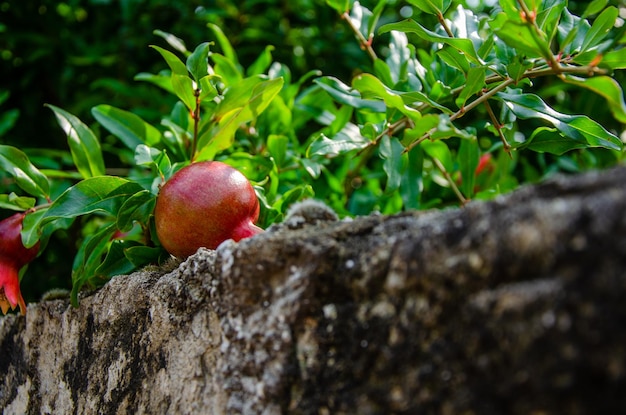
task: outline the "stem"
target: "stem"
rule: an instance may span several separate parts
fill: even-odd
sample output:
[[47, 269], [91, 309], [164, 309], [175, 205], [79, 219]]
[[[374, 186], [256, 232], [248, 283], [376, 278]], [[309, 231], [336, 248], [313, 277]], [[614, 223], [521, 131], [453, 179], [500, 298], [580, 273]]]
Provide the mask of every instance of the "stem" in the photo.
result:
[[196, 149], [197, 151], [198, 132], [200, 117], [200, 98], [201, 90], [198, 88], [194, 90], [194, 95], [196, 99], [196, 105], [192, 116], [194, 123], [194, 130], [191, 149], [190, 154], [190, 160], [193, 161], [195, 157]]
[[441, 172], [449, 183], [453, 191], [457, 197], [460, 201], [463, 206], [465, 204], [469, 201], [463, 195], [458, 188], [456, 184], [453, 179], [445, 168], [441, 161], [433, 157], [432, 160], [435, 165]]
[[525, 15], [525, 22], [530, 26], [534, 41], [542, 50], [544, 57], [555, 72], [557, 74], [561, 73], [561, 66], [550, 49], [543, 40], [545, 40], [542, 32], [536, 22], [536, 12], [529, 9], [524, 0], [517, 0], [520, 7]]
[[368, 54], [373, 61], [378, 59], [376, 54], [372, 46], [372, 36], [370, 39], [366, 39], [360, 31], [354, 24], [351, 19], [347, 11], [340, 15], [348, 24], [352, 30], [359, 41], [361, 48], [367, 51]]
[[437, 16], [439, 22], [443, 27], [449, 37], [453, 38], [454, 36], [451, 30], [447, 24], [445, 20], [445, 18], [441, 12], [439, 12], [438, 11]]
[[[512, 78], [508, 78], [503, 82], [477, 98], [469, 104], [450, 116], [450, 121], [453, 121], [461, 117], [474, 108], [482, 103], [484, 103], [498, 92], [504, 89], [515, 82]], [[423, 141], [432, 135], [436, 131], [437, 127], [430, 130], [417, 140], [407, 146], [403, 152], [408, 152]]]
[[508, 143], [504, 134], [501, 127], [500, 122], [495, 115], [488, 100], [484, 102], [485, 107], [493, 125], [497, 132], [503, 144], [504, 151], [511, 157], [511, 147]]

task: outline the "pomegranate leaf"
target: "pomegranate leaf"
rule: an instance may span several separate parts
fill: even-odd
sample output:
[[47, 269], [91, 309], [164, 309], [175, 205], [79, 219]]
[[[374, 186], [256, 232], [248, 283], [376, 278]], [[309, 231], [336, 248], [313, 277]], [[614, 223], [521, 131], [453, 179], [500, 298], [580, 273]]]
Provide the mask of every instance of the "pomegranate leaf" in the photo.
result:
[[71, 218], [96, 212], [103, 212], [117, 217], [118, 210], [126, 200], [135, 194], [144, 190], [138, 183], [120, 177], [112, 176], [100, 176], [83, 180], [68, 189], [56, 199], [48, 209], [42, 221], [42, 225], [57, 218]]
[[229, 113], [219, 121], [217, 125], [206, 134], [199, 138], [198, 151], [193, 161], [211, 160], [219, 152], [231, 146], [234, 140], [234, 136], [236, 131], [241, 125], [254, 119], [261, 114], [280, 91], [283, 85], [283, 79], [279, 78], [263, 81], [256, 85], [252, 90], [249, 98], [244, 106], [236, 109]]
[[474, 191], [475, 173], [479, 163], [480, 155], [480, 150], [478, 144], [478, 140], [474, 138], [475, 139], [463, 139], [461, 141], [457, 157], [457, 162], [459, 166], [462, 179], [461, 186], [461, 190], [468, 199], [473, 196]]
[[109, 105], [99, 105], [92, 108], [91, 112], [95, 119], [110, 132], [121, 140], [129, 149], [134, 150], [139, 145], [143, 143], [149, 145], [153, 145], [160, 142], [161, 138], [161, 134], [158, 129], [144, 121], [141, 117], [131, 112], [116, 108]]
[[[72, 271], [72, 288], [70, 296], [72, 305], [78, 306], [78, 294], [83, 286], [95, 276], [95, 270], [100, 266], [102, 257], [107, 251], [111, 239], [117, 230], [115, 223], [111, 223], [100, 228], [96, 233], [89, 236], [85, 239], [79, 248], [74, 260]], [[104, 279], [94, 279], [94, 282], [102, 284], [107, 281]]]
[[0, 167], [14, 178], [18, 186], [23, 190], [29, 194], [37, 197], [48, 198], [50, 193], [48, 178], [40, 172], [30, 161], [26, 154], [20, 150], [12, 146], [4, 145], [0, 145]]
[[151, 45], [152, 48], [159, 52], [166, 62], [170, 68], [172, 72], [172, 74], [176, 74], [184, 76], [188, 76], [187, 66], [173, 53], [167, 50], [157, 46]]
[[116, 220], [118, 229], [123, 232], [130, 231], [135, 222], [143, 223], [147, 223], [156, 203], [156, 196], [147, 190], [143, 190], [134, 194], [126, 199], [118, 211]]
[[74, 163], [83, 178], [87, 178], [104, 175], [105, 170], [104, 162], [99, 141], [93, 132], [80, 119], [68, 112], [58, 107], [48, 104], [46, 104], [54, 113], [59, 124], [67, 136], [68, 142]]
[[197, 84], [203, 78], [209, 75], [208, 67], [209, 46], [210, 46], [209, 42], [204, 42], [197, 46], [192, 54], [187, 57], [186, 63], [186, 67], [189, 71]]
[[497, 96], [502, 99], [506, 107], [516, 116], [522, 119], [537, 118], [541, 119], [551, 124], [562, 134], [572, 140], [582, 143], [586, 143], [586, 147], [602, 147], [614, 150], [621, 150], [623, 146], [621, 140], [609, 132], [596, 122], [585, 116], [581, 115], [569, 115], [560, 113], [551, 108], [539, 97], [533, 94], [522, 94], [498, 93]]

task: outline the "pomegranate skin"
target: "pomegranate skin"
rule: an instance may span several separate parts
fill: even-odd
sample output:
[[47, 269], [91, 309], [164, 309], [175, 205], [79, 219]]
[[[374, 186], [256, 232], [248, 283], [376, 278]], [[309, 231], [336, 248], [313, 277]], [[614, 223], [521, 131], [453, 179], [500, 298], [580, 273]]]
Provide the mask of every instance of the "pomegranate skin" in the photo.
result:
[[19, 272], [21, 268], [33, 260], [38, 254], [40, 243], [30, 248], [24, 248], [21, 237], [22, 223], [26, 213], [20, 212], [0, 221], [0, 309], [4, 315], [10, 309], [14, 309], [18, 305], [23, 316], [26, 312], [26, 305], [21, 294], [19, 283]]
[[260, 206], [254, 190], [245, 176], [234, 168], [224, 163], [212, 161], [194, 163], [179, 170], [165, 183], [158, 194], [154, 213], [157, 237], [165, 249], [171, 254], [180, 258], [185, 258], [194, 253], [201, 247], [214, 249], [225, 240], [230, 239], [237, 241], [263, 231], [253, 223], [258, 219]]

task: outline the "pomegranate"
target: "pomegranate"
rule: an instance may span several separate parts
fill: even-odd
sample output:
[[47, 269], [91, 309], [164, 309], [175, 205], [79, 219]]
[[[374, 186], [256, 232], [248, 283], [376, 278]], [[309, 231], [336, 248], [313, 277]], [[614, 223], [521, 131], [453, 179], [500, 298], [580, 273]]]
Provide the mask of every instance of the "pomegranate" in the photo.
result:
[[24, 247], [21, 237], [22, 223], [26, 213], [20, 212], [0, 221], [0, 308], [5, 315], [8, 312], [9, 308], [14, 309], [19, 305], [22, 314], [26, 314], [26, 306], [20, 291], [19, 282], [19, 273], [20, 269], [30, 262], [37, 256], [39, 249], [39, 242], [34, 246], [28, 249]]
[[157, 236], [165, 249], [174, 256], [184, 258], [194, 253], [201, 247], [215, 249], [219, 244], [228, 239], [238, 241], [264, 231], [254, 224], [259, 214], [259, 203], [253, 188], [245, 176], [234, 168], [224, 163], [212, 161], [194, 163], [179, 170], [163, 185], [158, 194], [154, 213]]

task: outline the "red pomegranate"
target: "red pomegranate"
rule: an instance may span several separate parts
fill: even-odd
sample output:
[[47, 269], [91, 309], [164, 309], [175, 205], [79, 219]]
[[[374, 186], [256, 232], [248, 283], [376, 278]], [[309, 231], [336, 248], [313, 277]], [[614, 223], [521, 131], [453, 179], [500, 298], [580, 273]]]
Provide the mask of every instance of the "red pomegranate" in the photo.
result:
[[212, 161], [194, 163], [179, 170], [165, 183], [158, 194], [154, 213], [157, 235], [161, 243], [168, 252], [177, 257], [184, 258], [196, 252], [199, 247], [214, 249], [225, 240], [231, 239], [238, 241], [264, 231], [254, 224], [259, 214], [259, 203], [253, 188], [245, 176], [234, 168], [224, 163]]

